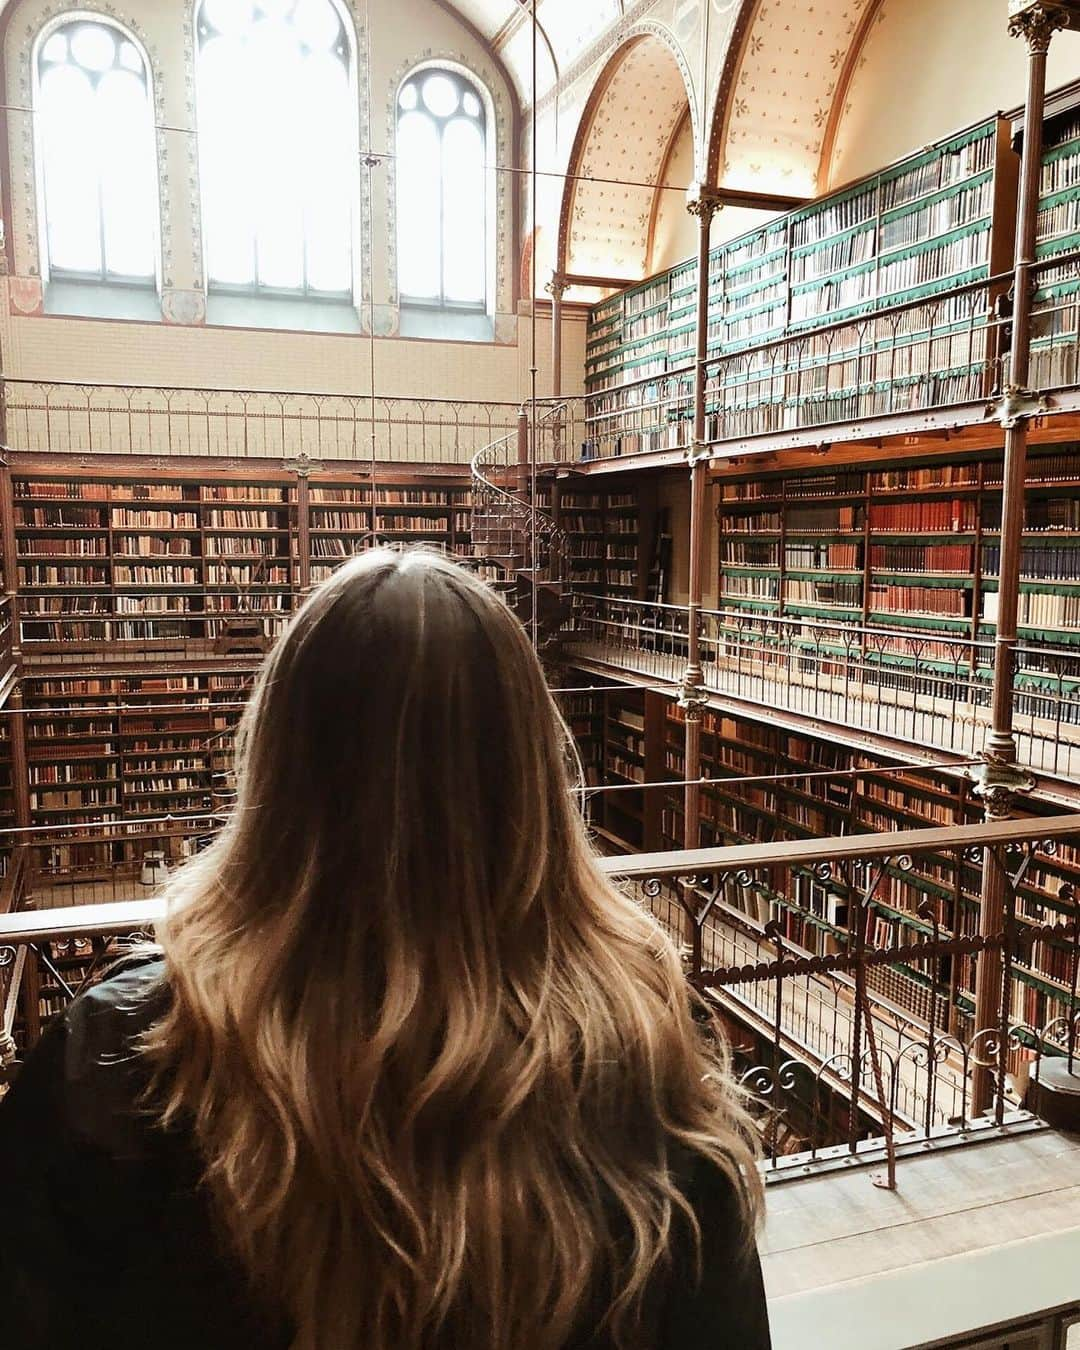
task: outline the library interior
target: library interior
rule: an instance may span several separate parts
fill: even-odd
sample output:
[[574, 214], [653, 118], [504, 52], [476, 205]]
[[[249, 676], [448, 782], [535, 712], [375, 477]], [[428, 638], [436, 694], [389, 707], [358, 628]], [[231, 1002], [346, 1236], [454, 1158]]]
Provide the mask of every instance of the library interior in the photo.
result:
[[[574, 794], [605, 876], [658, 921], [725, 1037], [752, 1117], [765, 1202], [758, 1240], [775, 1350], [1080, 1350], [1080, 0], [124, 0], [2, 0], [0, 11], [0, 1092], [13, 1094], [47, 1026], [163, 920], [162, 887], [213, 844], [234, 810], [236, 731], [258, 674], [308, 595], [355, 555], [420, 546], [453, 558], [506, 603], [534, 647], [581, 761]], [[0, 1197], [21, 1162], [0, 1153]], [[33, 1239], [8, 1228], [0, 1199], [0, 1245]]]

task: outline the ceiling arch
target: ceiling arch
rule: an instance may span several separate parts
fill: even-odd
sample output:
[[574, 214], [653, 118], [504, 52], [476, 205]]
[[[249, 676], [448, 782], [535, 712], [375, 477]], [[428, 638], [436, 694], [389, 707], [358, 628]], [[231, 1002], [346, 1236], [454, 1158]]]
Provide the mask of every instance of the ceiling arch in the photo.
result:
[[670, 38], [651, 27], [630, 38], [611, 58], [593, 88], [581, 119], [570, 159], [570, 175], [563, 197], [558, 244], [557, 271], [581, 275], [634, 279], [645, 275], [658, 184], [676, 131], [688, 112], [693, 121], [696, 115], [684, 62]]
[[810, 197], [817, 191], [821, 161], [828, 135], [835, 97], [848, 69], [849, 55], [864, 34], [867, 12], [875, 7], [875, 0], [816, 0], [810, 5], [787, 0], [747, 0], [736, 26], [715, 113], [710, 160], [713, 179], [720, 187]]

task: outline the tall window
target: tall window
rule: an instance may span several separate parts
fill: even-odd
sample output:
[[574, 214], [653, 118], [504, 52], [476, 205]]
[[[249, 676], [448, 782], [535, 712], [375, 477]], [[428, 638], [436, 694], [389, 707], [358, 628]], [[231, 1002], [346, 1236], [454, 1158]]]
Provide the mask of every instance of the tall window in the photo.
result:
[[455, 71], [444, 69], [424, 69], [407, 78], [399, 93], [397, 123], [397, 164], [398, 267], [399, 290], [402, 300], [433, 305], [484, 309], [487, 296], [487, 235], [488, 231], [486, 150], [487, 130], [484, 102], [475, 84]]
[[109, 23], [76, 18], [54, 29], [39, 45], [37, 59], [36, 126], [45, 227], [47, 273], [104, 282], [153, 283], [156, 274], [157, 180], [150, 78], [142, 52], [123, 30]]
[[342, 13], [332, 0], [203, 0], [198, 23], [198, 128], [204, 234], [209, 284], [222, 289], [316, 296], [348, 296], [352, 287], [353, 204], [358, 171], [357, 104], [353, 91], [351, 44]]

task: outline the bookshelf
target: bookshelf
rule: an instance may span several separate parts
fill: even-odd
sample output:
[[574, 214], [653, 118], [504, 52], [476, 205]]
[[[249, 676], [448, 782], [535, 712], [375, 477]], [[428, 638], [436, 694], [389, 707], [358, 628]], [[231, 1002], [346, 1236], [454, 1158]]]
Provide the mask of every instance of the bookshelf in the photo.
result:
[[384, 484], [329, 482], [313, 478], [309, 490], [310, 577], [313, 584], [323, 580], [344, 560], [379, 543], [421, 543], [453, 553], [467, 553], [471, 535], [472, 490], [463, 484], [442, 487]]
[[[857, 834], [977, 822], [983, 813], [964, 778], [908, 767], [804, 734], [791, 733], [749, 718], [707, 711], [702, 723], [702, 762], [705, 775], [715, 780], [702, 789], [699, 826], [701, 847]], [[627, 785], [684, 778], [685, 715], [676, 703], [660, 694], [618, 688], [600, 695], [590, 694], [587, 715], [576, 725], [583, 754], [604, 765], [604, 782]], [[911, 868], [890, 866], [874, 894], [871, 939], [876, 947], [889, 950], [932, 930], [922, 910], [929, 901], [943, 933], [977, 932], [981, 876], [978, 864], [950, 853], [917, 856]], [[731, 883], [724, 901], [760, 924], [775, 919], [787, 941], [815, 955], [834, 954], [848, 942], [851, 896], [869, 881], [869, 870], [856, 865], [827, 881], [802, 866], [775, 868], [749, 888]], [[682, 787], [638, 792], [630, 788], [596, 799], [604, 841], [622, 851], [681, 849], [684, 835]], [[957, 963], [955, 970], [945, 965], [934, 975], [900, 964], [879, 969], [872, 978], [875, 990], [917, 1016], [927, 1019], [935, 996], [937, 1025], [957, 1028], [973, 1008], [972, 970]], [[1069, 952], [1054, 943], [1040, 942], [1028, 953], [1023, 944], [1014, 971], [1013, 1012], [1039, 1028], [1066, 1009]], [[1037, 923], [1074, 910], [1067, 887], [1080, 883], [1080, 853], [1068, 847], [1029, 870], [1019, 895], [1018, 922]], [[724, 782], [739, 778], [832, 771], [835, 776], [766, 783]]]
[[302, 480], [278, 464], [254, 460], [227, 477], [212, 464], [128, 465], [114, 472], [97, 472], [73, 463], [58, 469], [55, 455], [47, 462], [15, 454], [12, 469], [14, 552], [24, 637], [38, 644], [111, 644], [163, 639], [215, 641], [238, 615], [257, 615], [266, 637], [280, 633], [304, 585], [324, 579], [341, 562], [377, 542], [393, 544], [424, 543], [451, 553], [469, 553], [472, 495], [467, 476], [401, 471], [372, 485], [370, 465], [343, 466]]
[[639, 490], [615, 489], [602, 490], [590, 484], [589, 490], [565, 487], [560, 491], [557, 521], [569, 542], [569, 574], [571, 585], [579, 590], [626, 599], [642, 598], [645, 578], [642, 566], [648, 563], [642, 540], [642, 517], [648, 513], [648, 505]]
[[[1036, 259], [1042, 262], [1080, 250], [1080, 108], [1075, 106], [1046, 121], [1037, 230]], [[1036, 387], [1049, 388], [1078, 382], [1077, 349], [1079, 338], [1076, 298], [1080, 288], [1075, 265], [1051, 267], [1040, 273], [1033, 309], [1032, 328], [1032, 377]]]
[[176, 478], [13, 472], [12, 480], [20, 601], [27, 639], [56, 643], [110, 643], [155, 638], [214, 638], [231, 616], [245, 609], [282, 617], [271, 629], [280, 628], [298, 584], [293, 545], [296, 529], [295, 489], [278, 474], [276, 482], [259, 476], [255, 465], [252, 480], [238, 482]]
[[[720, 480], [718, 516], [720, 608], [751, 616], [817, 619], [838, 626], [857, 624], [963, 640], [991, 640], [996, 619], [1001, 501], [1001, 452], [987, 452], [950, 461], [852, 470]], [[1046, 683], [1047, 670], [1039, 668], [1038, 648], [1077, 649], [1075, 671], [1067, 658], [1054, 658], [1058, 676], [1080, 677], [1080, 446], [1064, 444], [1032, 448], [1029, 459], [1021, 590], [1021, 632], [1033, 654], [1017, 678], [1033, 688]], [[928, 670], [938, 661], [954, 667], [956, 652], [935, 651], [931, 643], [926, 652]], [[903, 664], [908, 658], [886, 646], [881, 659]]]
[[232, 737], [241, 709], [229, 706], [244, 699], [254, 669], [202, 668], [195, 665], [179, 674], [175, 668], [78, 675], [27, 676], [23, 680], [32, 825], [100, 824], [168, 815], [188, 815], [210, 810], [215, 804], [214, 774], [221, 772], [232, 748]]
[[[903, 410], [932, 385], [932, 404], [981, 396], [984, 358], [994, 357], [990, 328], [982, 351], [971, 335], [988, 324], [983, 298], [960, 288], [995, 275], [1010, 264], [1015, 225], [1018, 158], [1011, 146], [1007, 119], [995, 116], [843, 189], [769, 222], [711, 251], [709, 268], [708, 345], [709, 357], [733, 357], [750, 348], [803, 337], [788, 347], [722, 362], [710, 372], [707, 407], [709, 438], [720, 436], [719, 410], [724, 409], [728, 435], [735, 419], [747, 434], [826, 422], [869, 412]], [[600, 303], [591, 313], [586, 364], [586, 459], [661, 450], [685, 444], [689, 424], [691, 381], [684, 369], [693, 356], [693, 311], [697, 264], [690, 261]], [[878, 373], [872, 392], [873, 409], [865, 406], [868, 362]], [[826, 326], [856, 321], [859, 327], [815, 337]], [[899, 305], [911, 306], [900, 320], [886, 314]], [[667, 323], [666, 348], [659, 331]]]

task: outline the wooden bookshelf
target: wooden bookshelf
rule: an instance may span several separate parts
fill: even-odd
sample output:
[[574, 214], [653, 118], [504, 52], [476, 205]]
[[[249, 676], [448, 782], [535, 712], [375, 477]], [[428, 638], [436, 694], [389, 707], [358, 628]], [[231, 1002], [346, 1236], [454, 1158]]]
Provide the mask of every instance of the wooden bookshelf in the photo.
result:
[[[833, 421], [874, 411], [902, 411], [930, 380], [936, 404], [980, 396], [984, 359], [995, 355], [983, 297], [961, 288], [986, 279], [1009, 266], [1015, 229], [1018, 158], [1011, 146], [1009, 121], [996, 115], [860, 181], [767, 223], [711, 251], [709, 264], [708, 351], [711, 357], [735, 356], [745, 349], [804, 335], [796, 350], [771, 352], [765, 362], [727, 362], [710, 377], [707, 406], [709, 439], [721, 434], [717, 412], [737, 410], [748, 432]], [[591, 314], [586, 355], [586, 458], [633, 454], [685, 445], [691, 413], [691, 377], [672, 374], [691, 362], [697, 265], [691, 260], [605, 300]], [[868, 353], [890, 372], [873, 395], [880, 408], [856, 407], [854, 394]], [[847, 352], [837, 334], [816, 338], [817, 329], [858, 319], [866, 324]], [[782, 397], [764, 399], [760, 380], [765, 366]], [[873, 317], [901, 305], [912, 306], [900, 322]], [[973, 353], [972, 328], [986, 328], [985, 348]], [[933, 369], [928, 366], [930, 329], [935, 336]]]
[[643, 495], [640, 484], [630, 489], [623, 485], [606, 490], [591, 483], [588, 489], [563, 488], [559, 495], [558, 524], [569, 542], [569, 575], [571, 583], [577, 590], [634, 600], [643, 596], [649, 558], [646, 553], [647, 540], [643, 542], [643, 516], [651, 522], [652, 506], [647, 490]]
[[227, 472], [214, 462], [114, 465], [102, 472], [74, 462], [63, 465], [15, 454], [11, 474], [17, 583], [26, 639], [38, 644], [113, 644], [165, 639], [214, 641], [240, 615], [258, 615], [264, 636], [277, 636], [295, 606], [295, 597], [309, 584], [322, 580], [343, 560], [374, 545], [420, 543], [463, 555], [470, 551], [472, 494], [469, 480], [461, 474], [398, 470], [372, 483], [370, 465], [345, 465], [304, 478], [272, 462], [254, 461]]
[[[990, 639], [995, 627], [1001, 500], [1001, 452], [955, 460], [851, 471], [721, 480], [718, 516], [721, 608], [767, 617], [812, 618], [838, 625], [859, 624], [964, 639]], [[1080, 446], [1033, 447], [1028, 464], [1027, 513], [1022, 562], [1021, 626], [1029, 647], [1071, 648], [1080, 644]], [[955, 652], [936, 651], [929, 645], [926, 658], [955, 666]], [[1021, 671], [1021, 679], [1041, 673], [1037, 668]], [[884, 658], [902, 660], [900, 650]]]
[[[907, 767], [808, 735], [791, 733], [748, 718], [706, 711], [702, 728], [703, 773], [714, 781], [702, 789], [699, 834], [701, 847], [815, 838], [974, 823], [983, 815], [964, 778]], [[664, 695], [618, 687], [593, 699], [578, 727], [582, 752], [596, 768], [596, 780], [628, 787], [595, 799], [594, 818], [609, 843], [628, 852], [682, 848], [684, 839], [683, 787], [637, 792], [627, 784], [684, 780], [685, 714]], [[890, 866], [874, 894], [871, 935], [874, 945], [888, 950], [932, 929], [925, 912], [928, 901], [943, 934], [977, 932], [981, 877], [979, 865], [945, 853], [917, 856], [912, 867]], [[870, 879], [868, 869], [857, 866], [826, 881], [807, 868], [772, 869], [767, 879], [750, 888], [732, 885], [724, 900], [758, 922], [777, 921], [786, 940], [814, 954], [833, 954], [849, 941], [849, 904]], [[938, 1025], [956, 1025], [971, 1011], [973, 995], [971, 962], [953, 969], [945, 965], [933, 975], [901, 965], [886, 968], [874, 977], [876, 991], [925, 1019], [936, 997]], [[1014, 1007], [1046, 1014], [1032, 1023], [1040, 1027], [1066, 1009], [1069, 953], [1054, 943], [1040, 943], [1014, 967]], [[1066, 887], [1080, 883], [1080, 852], [1067, 848], [1030, 870], [1020, 890], [1018, 922], [1037, 923], [1075, 910]], [[751, 783], [733, 780], [824, 772], [831, 776]]]
[[[1073, 106], [1046, 120], [1037, 233], [1036, 260], [1043, 261], [1080, 250], [1080, 107]], [[1078, 382], [1078, 333], [1076, 296], [1080, 288], [1075, 264], [1041, 271], [1033, 310], [1031, 372], [1034, 387], [1049, 388]]]

